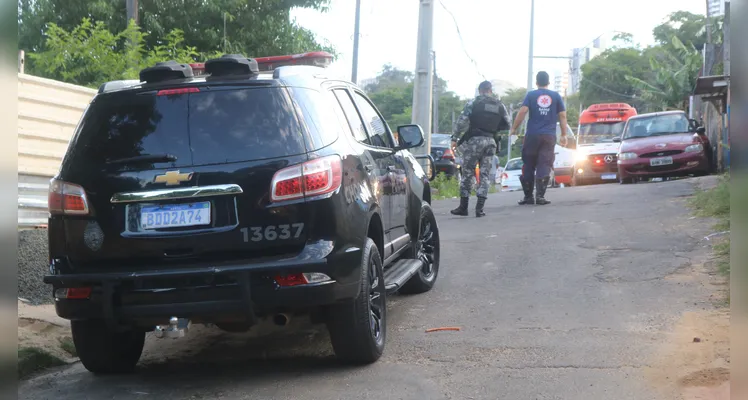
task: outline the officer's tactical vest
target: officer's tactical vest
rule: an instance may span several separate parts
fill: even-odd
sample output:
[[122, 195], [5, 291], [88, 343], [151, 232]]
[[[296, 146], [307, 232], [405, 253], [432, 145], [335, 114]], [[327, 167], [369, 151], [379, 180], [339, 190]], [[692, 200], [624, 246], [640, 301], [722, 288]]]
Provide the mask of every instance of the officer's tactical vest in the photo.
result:
[[502, 117], [502, 104], [500, 100], [494, 97], [488, 96], [481, 96], [474, 101], [470, 118], [470, 127], [474, 135], [489, 134], [493, 135], [503, 128], [499, 126], [504, 121]]

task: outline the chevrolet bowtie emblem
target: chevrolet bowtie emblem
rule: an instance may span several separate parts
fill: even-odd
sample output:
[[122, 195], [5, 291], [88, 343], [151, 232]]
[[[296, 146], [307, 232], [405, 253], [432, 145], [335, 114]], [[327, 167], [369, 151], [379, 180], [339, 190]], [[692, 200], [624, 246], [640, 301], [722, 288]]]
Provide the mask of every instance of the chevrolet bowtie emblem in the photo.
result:
[[162, 175], [157, 175], [154, 180], [155, 183], [164, 183], [168, 186], [172, 186], [177, 185], [182, 182], [185, 182], [191, 180], [193, 173], [181, 173], [177, 170], [178, 171], [169, 171]]

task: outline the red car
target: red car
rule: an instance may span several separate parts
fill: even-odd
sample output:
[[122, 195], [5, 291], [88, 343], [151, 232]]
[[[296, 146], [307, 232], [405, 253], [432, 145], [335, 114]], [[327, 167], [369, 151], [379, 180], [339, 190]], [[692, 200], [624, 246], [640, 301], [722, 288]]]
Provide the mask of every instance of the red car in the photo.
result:
[[682, 110], [635, 115], [627, 121], [622, 136], [613, 140], [621, 143], [617, 157], [618, 174], [620, 183], [625, 184], [638, 180], [659, 177], [663, 178], [693, 175], [707, 175], [710, 170], [712, 149], [703, 127], [697, 127], [696, 120], [689, 120]]

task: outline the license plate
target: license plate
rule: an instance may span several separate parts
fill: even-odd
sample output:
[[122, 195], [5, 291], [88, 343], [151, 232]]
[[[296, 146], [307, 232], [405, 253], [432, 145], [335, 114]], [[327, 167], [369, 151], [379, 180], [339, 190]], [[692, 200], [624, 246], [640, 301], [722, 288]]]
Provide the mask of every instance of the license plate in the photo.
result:
[[617, 179], [617, 174], [603, 174], [601, 177], [602, 179], [607, 180], [612, 180]]
[[650, 160], [650, 165], [653, 166], [660, 166], [673, 164], [673, 158], [671, 157], [662, 157], [660, 158], [654, 158]]
[[141, 209], [141, 227], [144, 229], [155, 229], [207, 225], [211, 223], [211, 207], [210, 202], [173, 205], [145, 206]]

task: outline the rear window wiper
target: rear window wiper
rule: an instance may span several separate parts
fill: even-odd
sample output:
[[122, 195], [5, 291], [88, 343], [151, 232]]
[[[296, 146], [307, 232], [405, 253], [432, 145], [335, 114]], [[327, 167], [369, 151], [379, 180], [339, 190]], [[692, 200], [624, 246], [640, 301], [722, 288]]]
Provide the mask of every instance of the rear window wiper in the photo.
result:
[[106, 165], [113, 165], [130, 164], [146, 162], [156, 163], [161, 162], [173, 162], [177, 161], [177, 157], [173, 155], [167, 154], [156, 154], [152, 155], [144, 155], [126, 158], [111, 160], [106, 162]]

